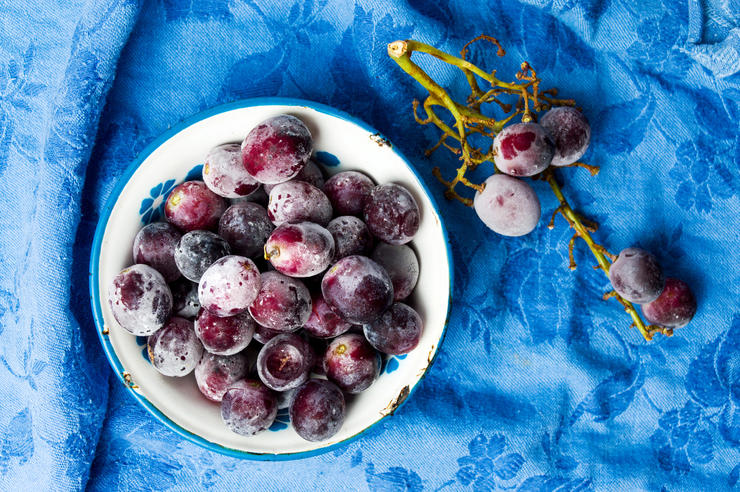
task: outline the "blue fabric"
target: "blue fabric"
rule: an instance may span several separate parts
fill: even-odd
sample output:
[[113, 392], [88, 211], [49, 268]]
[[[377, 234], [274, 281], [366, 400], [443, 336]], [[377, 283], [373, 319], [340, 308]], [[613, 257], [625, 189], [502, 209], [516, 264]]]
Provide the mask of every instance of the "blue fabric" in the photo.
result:
[[[740, 474], [740, 273], [737, 251], [740, 246], [740, 6], [735, 0], [510, 0], [354, 1], [181, 0], [9, 1], [0, 8], [0, 431], [0, 490], [25, 490], [32, 482], [40, 490], [250, 489], [385, 490], [722, 490], [736, 487]], [[432, 369], [407, 405], [363, 438], [335, 452], [293, 463], [243, 462], [208, 452], [173, 434], [139, 407], [109, 369], [95, 334], [87, 295], [87, 264], [95, 220], [117, 177], [146, 144], [181, 118], [219, 103], [265, 94], [300, 97], [336, 106], [367, 121], [392, 139], [430, 184], [446, 218], [454, 251], [456, 282], [449, 334]], [[645, 343], [615, 303], [598, 300], [608, 285], [581, 244], [575, 248], [579, 270], [567, 270], [568, 229], [562, 218], [548, 231], [544, 220], [531, 236], [507, 240], [487, 230], [468, 208], [445, 200], [430, 171], [434, 164], [450, 170], [456, 159], [440, 152], [427, 161], [421, 151], [434, 141], [434, 131], [414, 124], [409, 101], [423, 92], [385, 56], [386, 42], [412, 37], [453, 52], [481, 31], [497, 36], [507, 48], [507, 58], [477, 55], [476, 61], [509, 77], [524, 58], [565, 97], [575, 97], [592, 123], [594, 139], [585, 160], [603, 167], [595, 179], [580, 169], [563, 170], [565, 193], [580, 210], [603, 224], [596, 236], [613, 251], [637, 243], [656, 253], [669, 274], [689, 281], [701, 306], [693, 322], [674, 336]], [[433, 76], [462, 97], [463, 82], [458, 73], [426, 62]], [[557, 202], [542, 183], [535, 183], [547, 218]]]

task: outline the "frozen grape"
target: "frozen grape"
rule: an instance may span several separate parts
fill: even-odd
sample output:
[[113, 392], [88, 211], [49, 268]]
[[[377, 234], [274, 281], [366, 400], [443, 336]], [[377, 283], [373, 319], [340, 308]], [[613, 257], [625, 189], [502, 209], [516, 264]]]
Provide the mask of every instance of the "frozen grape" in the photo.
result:
[[404, 299], [409, 296], [415, 287], [419, 276], [419, 263], [415, 253], [408, 245], [392, 245], [380, 242], [374, 249], [371, 258], [384, 268], [388, 274], [393, 285], [394, 295], [394, 300], [398, 301]]
[[304, 181], [293, 180], [288, 182], [275, 185], [270, 192], [267, 210], [270, 220], [276, 225], [288, 222], [310, 221], [325, 226], [330, 221], [333, 214], [331, 205], [325, 194], [318, 188]]
[[394, 295], [392, 283], [386, 271], [377, 263], [366, 257], [354, 255], [339, 260], [323, 277], [321, 288], [324, 299], [331, 308], [344, 320], [352, 323], [361, 324], [369, 323], [377, 318], [392, 304]]
[[494, 161], [496, 166], [501, 172], [513, 176], [532, 176], [541, 172], [551, 163], [554, 153], [554, 144], [543, 127], [536, 123], [531, 122], [527, 123], [518, 123], [507, 126], [497, 134], [494, 140]]
[[302, 222], [291, 224], [287, 223], [279, 226], [274, 230], [264, 247], [265, 255], [275, 269], [284, 274], [293, 277], [309, 277], [319, 274], [329, 266], [335, 256], [335, 246], [333, 237], [329, 231], [319, 225], [309, 222]]
[[364, 222], [358, 218], [353, 216], [341, 216], [333, 219], [326, 227], [334, 239], [335, 247], [335, 252], [334, 261], [347, 256], [356, 254], [363, 255], [368, 254], [373, 244], [373, 238]]
[[661, 294], [654, 300], [648, 303], [642, 305], [642, 310], [647, 320], [651, 323], [670, 328], [679, 328], [685, 326], [692, 319], [696, 312], [697, 308], [697, 302], [693, 293], [688, 285], [684, 282], [678, 279], [670, 277], [666, 279], [664, 288]]
[[270, 329], [283, 332], [291, 332], [299, 329], [305, 324], [311, 313], [311, 299], [310, 292], [300, 280], [286, 276], [278, 272], [264, 272], [262, 276], [262, 284], [258, 294], [249, 308], [249, 312], [257, 323]]
[[475, 193], [474, 202], [474, 208], [479, 218], [493, 231], [505, 236], [520, 236], [530, 233], [536, 226], [539, 220], [541, 212], [539, 199], [530, 185], [523, 181], [504, 174], [494, 174], [487, 179], [484, 184], [484, 191]]
[[173, 225], [165, 222], [156, 222], [145, 226], [137, 233], [133, 245], [133, 258], [135, 263], [148, 265], [160, 272], [167, 282], [172, 282], [180, 277], [180, 273], [174, 260], [174, 250], [182, 235]]
[[580, 111], [573, 107], [563, 106], [550, 109], [540, 120], [540, 125], [545, 129], [555, 145], [555, 151], [551, 164], [555, 166], [562, 166], [574, 163], [584, 155], [590, 143], [591, 130], [588, 121]]
[[262, 122], [250, 131], [242, 145], [242, 153], [243, 163], [247, 172], [259, 182], [267, 184], [275, 184], [287, 181], [296, 176], [306, 164], [313, 149], [313, 144], [310, 132], [303, 122], [294, 116], [286, 115], [279, 115]]
[[305, 339], [298, 335], [290, 333], [286, 333], [274, 337], [261, 348], [257, 360], [257, 371], [262, 382], [270, 388], [277, 391], [285, 391], [299, 386], [308, 379], [309, 374], [314, 364], [314, 358], [310, 347]]
[[202, 394], [211, 401], [220, 402], [230, 386], [247, 376], [249, 367], [247, 357], [242, 353], [227, 356], [217, 355], [205, 352], [195, 368], [194, 374], [197, 385]]
[[200, 229], [211, 230], [216, 228], [220, 217], [227, 207], [227, 202], [221, 197], [212, 192], [202, 181], [189, 181], [181, 184], [172, 190], [166, 201], [165, 208], [165, 214], [168, 221], [184, 231], [191, 231]]
[[616, 259], [609, 268], [608, 276], [612, 286], [617, 293], [628, 301], [643, 304], [655, 300], [661, 293], [665, 284], [665, 279], [657, 259], [647, 251], [632, 247], [621, 251]]
[[[324, 185], [324, 178], [321, 170], [313, 160], [309, 159], [304, 168], [291, 180], [296, 181], [303, 181], [312, 185], [321, 190]], [[268, 195], [270, 192], [276, 185], [272, 184], [265, 184], [263, 188]]]
[[361, 334], [344, 334], [333, 340], [328, 347], [324, 359], [324, 364], [327, 378], [344, 391], [351, 394], [362, 392], [370, 386], [379, 375], [380, 365], [380, 358], [378, 354]]
[[299, 436], [308, 441], [320, 441], [328, 439], [337, 433], [343, 424], [345, 412], [345, 401], [341, 390], [333, 383], [325, 380], [313, 379], [302, 385], [294, 394], [289, 410], [291, 423]]
[[219, 235], [225, 239], [229, 244], [233, 253], [248, 257], [254, 257], [262, 253], [264, 244], [269, 237], [274, 227], [268, 216], [266, 209], [257, 203], [247, 202], [242, 202], [230, 206], [221, 217], [219, 223]]
[[110, 285], [108, 293], [108, 300], [114, 317], [121, 327], [134, 335], [141, 336], [147, 336], [157, 331], [165, 324], [171, 313], [173, 302], [172, 294], [162, 275], [150, 266], [142, 264], [137, 264], [123, 270], [115, 277]]
[[201, 306], [218, 316], [231, 316], [246, 311], [256, 298], [261, 286], [260, 273], [253, 261], [243, 256], [231, 255], [221, 258], [212, 264], [201, 276], [198, 293]]
[[260, 185], [246, 170], [242, 162], [241, 149], [240, 144], [225, 144], [213, 148], [206, 157], [203, 169], [203, 180], [210, 190], [223, 197], [230, 198], [236, 198], [248, 195], [257, 190]]
[[176, 315], [185, 318], [192, 318], [196, 316], [201, 308], [198, 297], [198, 284], [190, 281], [183, 277], [181, 277], [177, 280], [169, 285], [173, 296], [173, 305], [172, 312]]
[[184, 234], [175, 248], [175, 261], [178, 268], [184, 277], [194, 282], [198, 282], [203, 274], [214, 262], [220, 258], [230, 254], [230, 248], [228, 244], [224, 239], [213, 233], [208, 231], [196, 230]]
[[254, 339], [261, 344], [265, 344], [274, 337], [283, 333], [282, 331], [272, 330], [263, 326], [256, 324], [254, 335]]
[[203, 354], [203, 347], [195, 333], [193, 323], [183, 318], [172, 317], [166, 325], [148, 338], [147, 344], [149, 359], [157, 371], [166, 376], [184, 376], [193, 371]]
[[211, 353], [219, 355], [232, 355], [241, 351], [249, 345], [255, 333], [256, 324], [248, 313], [244, 313], [227, 317], [220, 317], [202, 308], [195, 321], [195, 332], [206, 350]]
[[228, 428], [239, 435], [250, 436], [265, 430], [271, 426], [275, 420], [278, 408], [276, 394], [261, 382], [255, 379], [245, 379], [232, 384], [223, 396], [221, 404], [221, 417]]
[[329, 178], [324, 185], [323, 190], [330, 201], [335, 211], [339, 215], [352, 215], [361, 216], [366, 202], [375, 185], [371, 179], [362, 173], [355, 171], [345, 171], [337, 174]]
[[389, 309], [373, 322], [364, 326], [364, 334], [369, 343], [377, 350], [387, 354], [398, 355], [408, 353], [418, 345], [423, 331], [423, 324], [421, 318], [415, 310], [405, 304], [398, 302], [392, 305]]
[[268, 195], [265, 190], [263, 185], [258, 188], [257, 190], [246, 196], [237, 198], [233, 198], [229, 200], [230, 204], [236, 204], [240, 203], [249, 202], [256, 203], [265, 207], [268, 201]]
[[404, 244], [410, 241], [418, 231], [420, 220], [420, 213], [417, 203], [409, 191], [402, 186], [392, 183], [374, 187], [364, 206], [364, 219], [371, 233], [376, 237], [390, 244]]
[[332, 338], [342, 334], [349, 330], [352, 326], [352, 324], [341, 319], [328, 305], [320, 293], [315, 293], [312, 298], [312, 308], [311, 315], [305, 323], [304, 328], [305, 332], [313, 337], [322, 338]]

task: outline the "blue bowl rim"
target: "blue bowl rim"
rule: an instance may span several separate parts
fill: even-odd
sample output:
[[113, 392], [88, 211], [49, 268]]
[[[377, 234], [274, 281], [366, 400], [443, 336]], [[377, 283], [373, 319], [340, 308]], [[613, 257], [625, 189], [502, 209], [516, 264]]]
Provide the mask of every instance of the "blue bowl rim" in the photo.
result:
[[305, 107], [352, 123], [372, 134], [376, 134], [383, 138], [382, 134], [363, 121], [341, 110], [319, 103], [296, 98], [270, 97], [260, 97], [241, 100], [219, 105], [195, 114], [174, 125], [151, 142], [133, 161], [118, 179], [105, 204], [97, 225], [93, 239], [89, 270], [89, 285], [92, 310], [97, 333], [107, 358], [119, 379], [130, 389], [130, 393], [147, 411], [168, 428], [188, 440], [208, 450], [236, 458], [264, 461], [285, 461], [307, 458], [328, 452], [349, 444], [392, 415], [410, 398], [433, 364], [446, 336], [451, 311], [454, 280], [454, 271], [448, 235], [439, 207], [423, 179], [402, 153], [393, 145], [390, 149], [398, 155], [417, 178], [439, 218], [446, 249], [450, 282], [449, 298], [445, 324], [433, 357], [405, 399], [391, 412], [356, 434], [331, 445], [307, 451], [284, 453], [257, 453], [234, 449], [212, 442], [183, 428], [165, 415], [145, 397], [132, 389], [130, 382], [125, 379], [128, 374], [115, 353], [109, 337], [103, 331], [105, 326], [98, 287], [99, 283], [99, 265], [102, 241], [111, 213], [123, 189], [144, 160], [166, 141], [184, 129], [200, 121], [218, 114], [237, 109], [260, 106], [296, 106]]

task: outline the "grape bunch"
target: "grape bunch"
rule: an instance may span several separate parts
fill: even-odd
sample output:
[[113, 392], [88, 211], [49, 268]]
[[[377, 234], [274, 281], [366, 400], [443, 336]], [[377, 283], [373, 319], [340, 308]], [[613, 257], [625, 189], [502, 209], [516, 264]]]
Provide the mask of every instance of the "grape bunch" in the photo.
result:
[[420, 226], [421, 214], [413, 195], [405, 187], [393, 183], [377, 185], [368, 176], [356, 171], [339, 172], [325, 181], [322, 169], [310, 158], [314, 148], [310, 132], [300, 119], [284, 114], [262, 122], [249, 132], [242, 144], [226, 144], [213, 148], [205, 158], [202, 181], [187, 181], [174, 188], [165, 203], [166, 222], [147, 224], [137, 234], [132, 248], [135, 264], [121, 271], [111, 282], [107, 300], [120, 327], [135, 335], [147, 336], [147, 351], [153, 367], [164, 376], [185, 377], [192, 373], [202, 396], [220, 406], [223, 421], [234, 433], [249, 436], [271, 427], [279, 409], [287, 405], [295, 432], [308, 441], [322, 441], [336, 434], [344, 422], [347, 404], [344, 396], [365, 391], [379, 376], [383, 354], [405, 355], [419, 344], [423, 331], [423, 318], [406, 302], [419, 279], [419, 261], [410, 243]]

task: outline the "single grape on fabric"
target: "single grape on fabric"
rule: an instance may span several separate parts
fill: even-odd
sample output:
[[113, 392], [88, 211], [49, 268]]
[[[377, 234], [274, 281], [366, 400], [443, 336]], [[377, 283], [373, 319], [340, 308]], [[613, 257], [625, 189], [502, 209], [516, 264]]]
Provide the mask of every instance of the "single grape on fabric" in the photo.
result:
[[174, 256], [176, 264], [183, 276], [194, 282], [199, 282], [202, 275], [214, 262], [221, 258], [230, 254], [230, 248], [228, 243], [221, 237], [209, 231], [197, 230], [184, 234], [176, 246]]
[[173, 297], [173, 305], [172, 312], [176, 315], [185, 318], [192, 318], [196, 316], [201, 308], [198, 297], [198, 284], [190, 281], [181, 276], [178, 280], [169, 284]]
[[397, 355], [405, 354], [416, 348], [421, 338], [423, 330], [423, 322], [417, 312], [406, 304], [396, 302], [389, 309], [373, 322], [364, 326], [364, 334], [369, 343], [377, 350], [386, 354]]
[[299, 335], [291, 333], [286, 333], [274, 337], [261, 348], [257, 360], [257, 371], [262, 382], [270, 388], [276, 391], [285, 391], [299, 386], [308, 380], [309, 375], [314, 363], [314, 357], [307, 341]]
[[273, 231], [264, 247], [265, 256], [276, 270], [291, 277], [311, 277], [324, 271], [331, 263], [335, 254], [335, 245], [333, 237], [329, 231], [317, 224], [309, 222], [287, 223], [280, 225]]
[[310, 292], [300, 280], [286, 276], [278, 272], [264, 272], [262, 276], [261, 288], [253, 302], [249, 307], [249, 312], [257, 323], [272, 330], [284, 332], [290, 332], [300, 329], [308, 319], [311, 313], [311, 299]]
[[265, 430], [271, 426], [275, 420], [278, 408], [276, 394], [259, 380], [253, 379], [243, 379], [232, 384], [223, 396], [221, 403], [221, 417], [228, 428], [239, 435], [250, 436]]
[[587, 119], [578, 109], [567, 106], [551, 108], [540, 120], [540, 124], [548, 133], [555, 145], [555, 152], [551, 164], [555, 166], [564, 166], [574, 163], [584, 155], [590, 143], [591, 130]]
[[631, 247], [621, 251], [615, 261], [611, 264], [608, 274], [612, 286], [617, 293], [628, 301], [643, 304], [654, 300], [662, 293], [665, 283], [665, 279], [657, 259], [650, 253], [639, 248]]
[[270, 192], [267, 210], [269, 218], [276, 226], [288, 222], [294, 222], [307, 221], [316, 223], [322, 226], [326, 226], [332, 218], [333, 212], [330, 202], [324, 193], [318, 188], [304, 181], [291, 180], [287, 182], [275, 185]]
[[156, 370], [166, 376], [181, 377], [189, 374], [193, 371], [203, 354], [203, 347], [194, 330], [193, 323], [183, 318], [173, 317], [165, 326], [150, 336], [147, 341], [149, 359]]
[[[306, 182], [321, 190], [325, 184], [323, 173], [317, 164], [311, 159], [309, 159], [304, 167], [292, 180]], [[269, 196], [270, 191], [277, 185], [271, 184], [266, 184], [262, 187]]]
[[695, 297], [689, 286], [684, 282], [678, 279], [670, 277], [666, 279], [664, 288], [661, 294], [654, 300], [648, 303], [642, 305], [642, 310], [647, 320], [651, 323], [670, 328], [680, 328], [688, 324], [695, 314], [697, 309], [697, 302]]
[[361, 392], [368, 388], [378, 377], [380, 368], [380, 358], [378, 354], [368, 342], [363, 335], [350, 333], [342, 335], [334, 339], [327, 348], [324, 358], [324, 364], [327, 378], [347, 393], [354, 394]]
[[137, 336], [145, 336], [150, 335], [163, 327], [170, 316], [172, 310], [173, 298], [169, 287], [160, 273], [148, 265], [136, 264], [121, 271], [112, 281], [108, 290], [108, 299], [112, 314], [121, 327], [130, 333]]
[[313, 148], [311, 133], [302, 121], [294, 116], [286, 115], [279, 115], [262, 122], [250, 131], [242, 145], [242, 154], [243, 164], [248, 173], [259, 182], [267, 184], [275, 184], [285, 182], [296, 176], [303, 168], [311, 155]]
[[249, 345], [255, 333], [256, 324], [248, 312], [228, 317], [220, 317], [203, 308], [196, 318], [194, 326], [196, 334], [208, 352], [219, 355], [232, 355], [241, 351]]
[[381, 242], [375, 248], [372, 253], [371, 258], [384, 268], [387, 272], [393, 285], [394, 295], [394, 300], [398, 301], [406, 298], [411, 294], [417, 283], [419, 275], [419, 263], [415, 253], [408, 245], [392, 245]]
[[383, 313], [393, 302], [394, 293], [392, 284], [387, 272], [382, 267], [372, 260], [366, 257], [354, 255], [343, 258], [335, 263], [323, 277], [321, 287], [323, 298], [332, 309], [344, 320], [356, 324], [363, 324], [371, 322]]
[[501, 172], [513, 176], [532, 176], [541, 172], [551, 163], [554, 153], [554, 144], [543, 127], [535, 122], [510, 124], [495, 136], [494, 143], [494, 161], [496, 166]]
[[341, 319], [328, 305], [320, 293], [314, 293], [312, 297], [312, 308], [311, 315], [305, 323], [303, 327], [306, 333], [313, 337], [322, 338], [332, 338], [342, 334], [349, 330], [352, 326], [352, 324]]
[[200, 279], [198, 293], [201, 306], [218, 316], [232, 316], [246, 311], [256, 298], [261, 286], [261, 276], [259, 270], [252, 260], [242, 256], [230, 255], [221, 258], [214, 262], [203, 274]]
[[415, 199], [405, 187], [392, 183], [377, 186], [373, 189], [366, 201], [363, 211], [365, 222], [371, 233], [382, 241], [392, 244], [404, 244], [412, 240], [418, 230], [420, 221], [420, 211]]
[[504, 174], [493, 174], [484, 183], [484, 188], [482, 192], [476, 192], [474, 199], [474, 208], [479, 218], [492, 230], [502, 235], [511, 237], [520, 236], [530, 233], [536, 226], [539, 220], [541, 212], [540, 202], [535, 192], [529, 184], [523, 181]]
[[220, 402], [230, 386], [247, 376], [249, 367], [246, 355], [241, 353], [228, 356], [216, 355], [211, 353], [205, 352], [196, 366], [194, 372], [195, 379], [198, 387], [202, 394], [211, 401]]
[[365, 174], [355, 171], [344, 171], [336, 174], [328, 179], [324, 185], [323, 190], [330, 201], [337, 215], [349, 215], [362, 216], [365, 204], [372, 191], [375, 186], [374, 182]]
[[315, 442], [325, 440], [336, 434], [340, 429], [344, 421], [345, 411], [345, 400], [341, 391], [333, 382], [317, 379], [313, 379], [302, 385], [293, 396], [289, 411], [291, 423], [299, 436], [306, 440]]
[[373, 238], [369, 230], [364, 222], [355, 216], [341, 216], [332, 219], [326, 227], [334, 239], [335, 247], [334, 261], [350, 255], [367, 255], [373, 247]]
[[261, 186], [245, 169], [242, 162], [241, 149], [240, 144], [224, 144], [214, 148], [207, 154], [203, 169], [203, 180], [210, 190], [220, 196], [228, 198], [236, 198], [246, 196], [257, 190]]
[[189, 181], [181, 184], [172, 190], [165, 203], [165, 215], [168, 221], [184, 231], [202, 230], [212, 230], [216, 228], [220, 217], [228, 206], [226, 200], [212, 192], [202, 181]]
[[225, 239], [229, 244], [233, 253], [248, 257], [254, 257], [262, 254], [264, 242], [265, 243], [273, 230], [274, 226], [268, 217], [267, 210], [259, 204], [251, 202], [242, 202], [230, 206], [221, 217], [219, 223], [219, 235]]
[[140, 229], [134, 240], [133, 247], [133, 258], [135, 263], [146, 264], [160, 272], [167, 282], [172, 282], [181, 276], [174, 259], [175, 248], [182, 235], [178, 229], [171, 224], [164, 222], [156, 222], [147, 225]]

